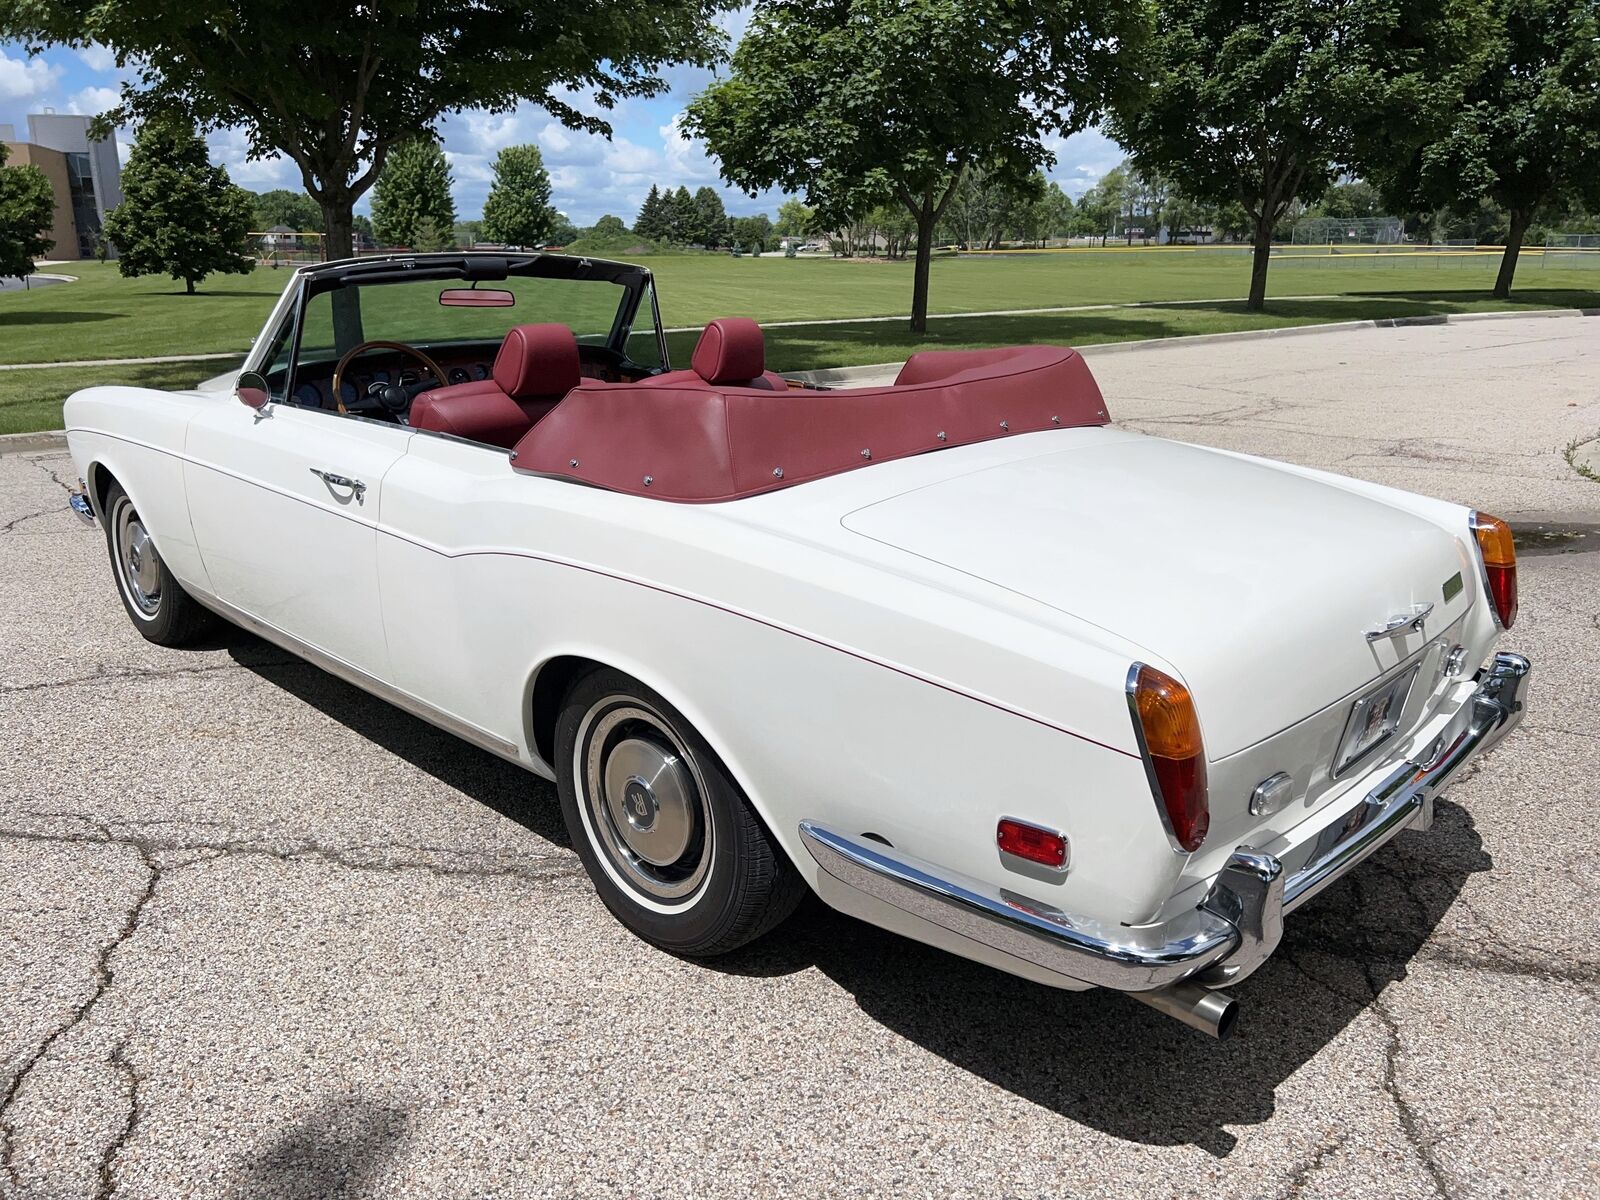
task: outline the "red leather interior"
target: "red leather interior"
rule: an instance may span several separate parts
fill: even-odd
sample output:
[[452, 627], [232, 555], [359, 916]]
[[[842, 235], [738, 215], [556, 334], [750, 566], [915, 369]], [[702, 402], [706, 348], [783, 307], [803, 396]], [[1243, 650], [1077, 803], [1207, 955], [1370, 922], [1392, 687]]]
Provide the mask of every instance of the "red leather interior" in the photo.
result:
[[557, 323], [514, 326], [507, 334], [497, 354], [490, 379], [436, 388], [418, 395], [411, 405], [408, 422], [413, 428], [443, 433], [510, 448], [582, 381], [577, 341], [569, 327]]
[[774, 392], [763, 388], [720, 386], [672, 386], [661, 382], [576, 390], [516, 443], [517, 469], [571, 477], [622, 492], [674, 501], [705, 502], [737, 499], [875, 463], [950, 446], [1028, 432], [1109, 423], [1101, 393], [1082, 358], [1072, 349], [1044, 345], [977, 352], [928, 352], [908, 362], [897, 384], [888, 387]]
[[691, 357], [691, 369], [672, 371], [640, 381], [642, 385], [652, 387], [695, 387], [703, 385], [756, 388], [785, 391], [789, 386], [782, 376], [765, 370], [764, 334], [756, 322], [747, 318], [721, 318], [709, 322], [698, 341]]
[[492, 372], [493, 380], [507, 395], [517, 400], [558, 399], [580, 383], [581, 373], [578, 345], [570, 328], [560, 324], [518, 325], [509, 330], [496, 357]]
[[691, 357], [691, 368], [703, 379], [710, 384], [743, 386], [744, 382], [761, 375], [765, 368], [764, 335], [756, 322], [748, 318], [734, 317], [712, 320], [706, 327], [698, 341]]
[[410, 408], [409, 423], [413, 428], [448, 434], [491, 445], [511, 447], [530, 430], [532, 421], [522, 407], [489, 379], [460, 384], [424, 392], [415, 398]]

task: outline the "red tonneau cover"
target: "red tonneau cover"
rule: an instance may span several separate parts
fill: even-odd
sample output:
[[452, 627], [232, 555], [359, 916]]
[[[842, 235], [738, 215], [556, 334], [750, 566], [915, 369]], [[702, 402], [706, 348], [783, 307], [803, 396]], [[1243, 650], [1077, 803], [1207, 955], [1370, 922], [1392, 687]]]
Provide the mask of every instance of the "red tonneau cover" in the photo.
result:
[[1105, 424], [1110, 420], [1098, 387], [1080, 355], [1068, 347], [1027, 346], [978, 351], [928, 351], [910, 358], [892, 387], [775, 391], [705, 385], [676, 387], [623, 385], [575, 389], [517, 443], [512, 456], [517, 470], [564, 476], [621, 492], [678, 502], [711, 502], [738, 499], [876, 463], [951, 446], [1029, 432]]

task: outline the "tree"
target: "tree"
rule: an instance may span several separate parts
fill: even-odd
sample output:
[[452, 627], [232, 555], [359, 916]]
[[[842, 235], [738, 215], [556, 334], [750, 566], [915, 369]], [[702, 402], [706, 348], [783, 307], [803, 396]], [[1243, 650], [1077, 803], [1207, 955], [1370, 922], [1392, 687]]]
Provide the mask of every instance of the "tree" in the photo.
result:
[[779, 205], [777, 220], [772, 232], [779, 237], [802, 238], [812, 232], [815, 220], [815, 212], [797, 197], [791, 197]]
[[1591, 0], [1493, 0], [1485, 50], [1449, 130], [1382, 178], [1382, 189], [1400, 207], [1442, 207], [1473, 214], [1485, 198], [1506, 212], [1505, 249], [1492, 294], [1508, 299], [1523, 239], [1543, 207], [1581, 202], [1592, 210], [1600, 206], [1600, 7]]
[[1340, 173], [1362, 163], [1406, 156], [1441, 127], [1461, 87], [1461, 66], [1472, 55], [1478, 0], [1444, 0], [1430, 5], [1401, 5], [1379, 0], [1166, 0], [1157, 6], [1146, 88], [1114, 105], [1107, 132], [1126, 147], [1141, 170], [1163, 174], [1194, 199], [1218, 203], [1238, 201], [1252, 216], [1254, 249], [1248, 309], [1263, 309], [1273, 230], [1298, 199], [1315, 200]]
[[35, 260], [47, 253], [54, 244], [48, 235], [54, 222], [54, 197], [48, 179], [39, 168], [29, 165], [7, 168], [5, 164], [10, 150], [0, 141], [0, 277], [21, 277], [33, 274]]
[[917, 228], [911, 330], [925, 333], [933, 231], [969, 165], [978, 164], [1006, 180], [1021, 182], [1053, 159], [1041, 140], [1046, 133], [1070, 134], [1098, 117], [1142, 39], [1146, 6], [1136, 0], [962, 0], [849, 0], [825, 5], [799, 0], [765, 0], [756, 6], [727, 78], [714, 83], [688, 107], [685, 124], [721, 161], [724, 177], [750, 191], [773, 186], [804, 194], [830, 228], [887, 200], [903, 204]]
[[1372, 184], [1362, 180], [1348, 180], [1329, 187], [1319, 202], [1309, 210], [1307, 215], [1346, 219], [1372, 218], [1385, 215], [1384, 203], [1377, 190]]
[[1117, 229], [1120, 216], [1124, 210], [1129, 183], [1126, 167], [1119, 166], [1109, 171], [1086, 192], [1080, 201], [1079, 209], [1091, 218], [1103, 247]]
[[634, 225], [635, 232], [640, 236], [652, 241], [666, 241], [670, 233], [662, 194], [656, 185], [652, 185], [642, 205]]
[[665, 221], [667, 240], [679, 244], [686, 244], [696, 239], [698, 214], [693, 198], [685, 186], [680, 185], [676, 190], [664, 196]]
[[555, 214], [551, 201], [551, 180], [543, 164], [541, 152], [535, 144], [504, 147], [497, 155], [493, 166], [494, 179], [483, 207], [483, 232], [488, 241], [525, 247], [541, 245], [547, 242]]
[[735, 245], [750, 253], [757, 254], [764, 252], [768, 243], [772, 240], [772, 223], [764, 213], [753, 216], [731, 218], [730, 227], [730, 234]]
[[278, 226], [285, 226], [296, 232], [314, 232], [321, 228], [321, 210], [308, 194], [284, 189], [274, 189], [254, 196], [254, 223], [257, 231], [266, 231]]
[[[471, 107], [505, 112], [524, 99], [540, 105], [566, 126], [610, 136], [610, 125], [602, 116], [580, 112], [564, 98], [574, 92], [590, 93], [603, 111], [623, 97], [656, 95], [665, 87], [655, 68], [679, 60], [707, 67], [716, 59], [723, 37], [708, 21], [729, 0], [660, 0], [642, 7], [632, 0], [588, 0], [578, 20], [566, 0], [449, 0], [425, 5], [339, 0], [310, 19], [302, 6], [219, 0], [117, 0], [0, 0], [0, 39], [84, 47], [97, 43], [113, 48], [120, 68], [132, 72], [119, 107], [101, 117], [109, 127], [178, 107], [193, 115], [205, 129], [241, 125], [255, 157], [281, 153], [298, 165], [306, 189], [321, 206], [330, 257], [345, 257], [351, 250], [352, 206], [380, 176], [391, 147], [436, 128], [441, 116]], [[558, 36], [529, 36], [529, 30], [558, 31]]]
[[578, 231], [565, 214], [558, 211], [554, 216], [550, 230], [548, 244], [555, 246], [566, 246], [578, 238]]
[[402, 143], [392, 150], [373, 191], [372, 220], [377, 240], [386, 245], [423, 249], [424, 233], [435, 243], [455, 226], [455, 209], [451, 194], [452, 174], [439, 143], [429, 136]]
[[123, 201], [107, 214], [104, 230], [106, 238], [117, 246], [119, 272], [125, 277], [164, 273], [184, 282], [187, 294], [195, 294], [196, 284], [214, 272], [248, 274], [255, 264], [244, 253], [255, 209], [251, 193], [231, 183], [226, 168], [211, 165], [205, 143], [188, 122], [170, 118], [148, 120], [139, 130], [122, 177]]
[[709, 248], [716, 248], [726, 244], [728, 233], [728, 218], [721, 198], [715, 189], [704, 185], [695, 192], [693, 199], [695, 214], [695, 236], [691, 239]]
[[484, 237], [482, 221], [462, 221], [458, 220], [453, 231], [453, 237], [456, 244], [465, 248], [469, 248], [481, 241], [493, 240]]

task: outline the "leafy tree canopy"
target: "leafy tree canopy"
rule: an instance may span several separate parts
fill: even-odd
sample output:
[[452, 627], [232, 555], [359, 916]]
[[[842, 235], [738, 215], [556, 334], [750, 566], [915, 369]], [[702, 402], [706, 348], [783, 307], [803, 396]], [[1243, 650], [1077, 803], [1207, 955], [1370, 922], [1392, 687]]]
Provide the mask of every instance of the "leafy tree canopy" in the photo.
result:
[[455, 209], [451, 193], [452, 175], [440, 144], [430, 137], [413, 139], [396, 146], [388, 157], [373, 193], [372, 220], [377, 239], [383, 244], [421, 250], [445, 248], [455, 226]]
[[104, 235], [117, 246], [119, 272], [126, 277], [164, 273], [185, 283], [187, 294], [195, 294], [196, 285], [212, 273], [249, 273], [255, 263], [243, 254], [255, 213], [252, 194], [230, 182], [226, 169], [210, 163], [205, 142], [188, 122], [168, 117], [149, 120], [140, 128], [122, 176], [123, 201], [107, 214]]
[[1508, 298], [1523, 237], [1542, 209], [1576, 203], [1600, 210], [1600, 5], [1593, 0], [1492, 0], [1485, 47], [1448, 131], [1381, 174], [1386, 195], [1400, 207], [1453, 208], [1474, 212], [1483, 198], [1506, 211], [1506, 249], [1494, 290], [1496, 297]]
[[54, 196], [47, 177], [37, 167], [26, 165], [7, 168], [8, 148], [0, 142], [0, 277], [21, 277], [34, 273], [36, 261], [51, 249], [53, 243], [48, 235], [54, 222]]
[[1146, 86], [1115, 104], [1108, 132], [1130, 151], [1137, 166], [1165, 176], [1192, 198], [1218, 203], [1237, 201], [1251, 214], [1255, 228], [1255, 257], [1248, 308], [1263, 308], [1272, 229], [1298, 199], [1315, 200], [1342, 171], [1404, 157], [1444, 125], [1479, 41], [1482, 0], [1450, 0], [1414, 5], [1385, 0], [1166, 0], [1154, 7], [1156, 28], [1146, 69]]
[[266, 192], [255, 194], [253, 198], [255, 227], [258, 232], [268, 231], [277, 226], [285, 226], [296, 232], [315, 232], [321, 230], [322, 218], [320, 206], [308, 194], [284, 189], [274, 189]]
[[483, 233], [486, 240], [524, 247], [543, 245], [548, 239], [556, 213], [551, 204], [551, 179], [543, 164], [541, 152], [535, 144], [505, 147], [497, 155], [493, 166], [494, 179], [483, 208]]
[[322, 207], [331, 257], [350, 252], [351, 206], [376, 181], [391, 147], [436, 127], [439, 116], [474, 106], [501, 113], [528, 99], [569, 127], [610, 134], [605, 117], [574, 107], [570, 92], [591, 93], [602, 114], [623, 97], [653, 95], [665, 88], [655, 68], [668, 61], [710, 65], [721, 48], [721, 36], [708, 19], [732, 0], [587, 0], [579, 12], [562, 0], [335, 0], [327, 9], [255, 0], [0, 0], [0, 36], [31, 44], [108, 45], [134, 77], [123, 91], [123, 105], [103, 118], [116, 125], [174, 107], [186, 109], [206, 128], [241, 125], [258, 157], [280, 152], [299, 165], [306, 189]]
[[887, 200], [904, 205], [918, 227], [912, 330], [925, 331], [931, 233], [966, 167], [977, 162], [1020, 182], [1051, 160], [1043, 135], [1074, 132], [1097, 118], [1124, 75], [1120, 67], [1142, 39], [1146, 6], [1136, 0], [1071, 0], [1049, 3], [1026, 0], [760, 0], [732, 61], [731, 75], [708, 88], [689, 107], [685, 124], [720, 159], [725, 178], [750, 191], [776, 186], [803, 195], [830, 229]]
[[780, 204], [773, 232], [780, 237], [804, 237], [815, 228], [816, 213], [800, 199], [796, 197], [791, 197]]

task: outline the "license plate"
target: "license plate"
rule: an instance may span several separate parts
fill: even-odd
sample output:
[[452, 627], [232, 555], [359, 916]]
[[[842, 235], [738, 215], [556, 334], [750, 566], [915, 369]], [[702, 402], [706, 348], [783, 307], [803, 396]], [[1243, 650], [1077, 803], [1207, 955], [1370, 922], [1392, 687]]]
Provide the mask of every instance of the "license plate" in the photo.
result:
[[1336, 758], [1333, 773], [1337, 777], [1390, 740], [1398, 729], [1411, 688], [1420, 670], [1419, 663], [1403, 673], [1380, 684], [1356, 700], [1352, 707]]

